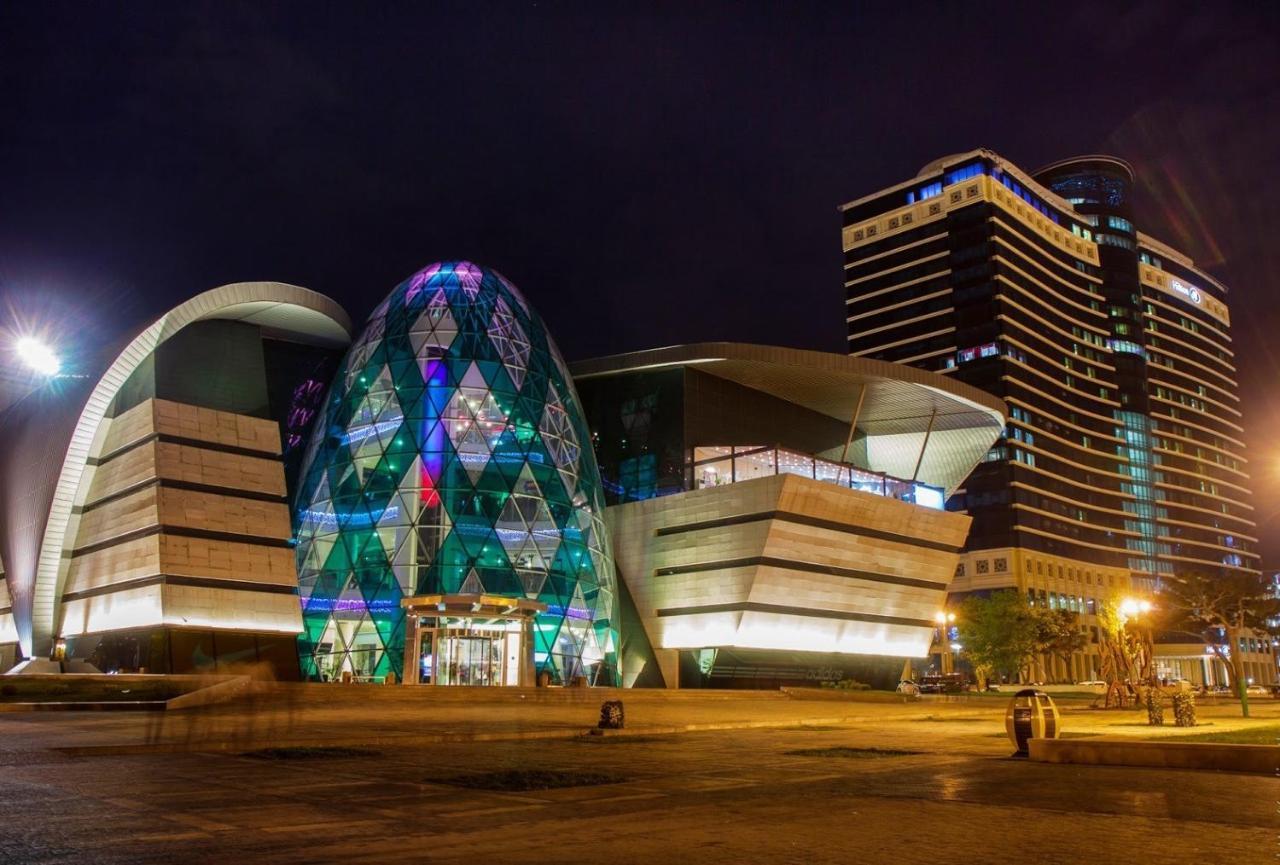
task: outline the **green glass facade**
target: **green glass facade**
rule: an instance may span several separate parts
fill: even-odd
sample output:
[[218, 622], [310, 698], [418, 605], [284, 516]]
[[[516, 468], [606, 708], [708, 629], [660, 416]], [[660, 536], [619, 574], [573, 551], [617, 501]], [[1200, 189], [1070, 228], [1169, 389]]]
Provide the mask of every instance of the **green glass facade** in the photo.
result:
[[304, 679], [332, 679], [347, 671], [358, 677], [403, 676], [405, 618], [400, 601], [405, 596], [432, 594], [494, 595], [538, 600], [548, 606], [533, 623], [535, 667], [561, 683], [582, 677], [595, 686], [619, 683], [616, 579], [602, 517], [604, 498], [588, 432], [570, 376], [542, 322], [515, 287], [498, 273], [467, 262], [433, 264], [401, 283], [373, 313], [339, 369], [307, 449], [295, 509], [296, 551], [304, 625], [299, 648]]

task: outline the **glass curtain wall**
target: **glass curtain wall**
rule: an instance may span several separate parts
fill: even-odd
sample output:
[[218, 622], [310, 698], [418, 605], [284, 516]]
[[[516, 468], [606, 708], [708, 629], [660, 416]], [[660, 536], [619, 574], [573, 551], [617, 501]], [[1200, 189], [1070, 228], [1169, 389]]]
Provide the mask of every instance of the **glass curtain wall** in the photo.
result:
[[780, 474], [792, 474], [937, 509], [944, 508], [945, 494], [941, 488], [899, 479], [852, 465], [828, 460], [780, 447], [748, 446], [700, 446], [692, 450], [692, 489], [699, 489]]
[[[547, 606], [533, 624], [534, 664], [558, 683], [586, 677], [591, 684], [614, 685], [618, 680], [615, 576], [602, 516], [604, 503], [599, 474], [572, 381], [541, 320], [513, 285], [496, 273], [465, 261], [430, 265], [397, 287], [372, 315], [340, 366], [304, 459], [295, 517], [297, 563], [304, 624], [299, 653], [306, 679], [402, 677], [406, 621], [401, 599], [424, 594], [493, 595], [537, 600]], [[458, 681], [493, 681], [474, 662], [461, 663]]]

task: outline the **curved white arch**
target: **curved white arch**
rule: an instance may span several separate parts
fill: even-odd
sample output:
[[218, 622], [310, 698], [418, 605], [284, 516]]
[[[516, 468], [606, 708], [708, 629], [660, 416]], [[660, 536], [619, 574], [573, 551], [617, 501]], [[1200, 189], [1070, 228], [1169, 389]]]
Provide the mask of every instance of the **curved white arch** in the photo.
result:
[[350, 342], [351, 323], [345, 311], [330, 298], [302, 287], [277, 282], [250, 282], [229, 284], [203, 292], [167, 312], [134, 338], [102, 375], [86, 401], [69, 442], [56, 485], [41, 544], [32, 594], [31, 645], [22, 647], [28, 657], [47, 656], [52, 646], [66, 569], [64, 555], [67, 545], [67, 530], [80, 489], [93, 443], [111, 402], [130, 376], [161, 344], [188, 325], [201, 320], [228, 319], [253, 323], [276, 332], [304, 336], [316, 343], [341, 347]]

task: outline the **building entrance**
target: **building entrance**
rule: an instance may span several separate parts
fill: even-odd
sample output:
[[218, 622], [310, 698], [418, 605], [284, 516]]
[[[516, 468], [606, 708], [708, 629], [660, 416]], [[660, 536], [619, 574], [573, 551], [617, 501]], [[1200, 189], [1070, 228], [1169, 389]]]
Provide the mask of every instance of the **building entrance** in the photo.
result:
[[472, 636], [448, 636], [436, 641], [440, 654], [440, 685], [506, 685], [500, 641], [495, 641], [492, 637]]
[[524, 652], [522, 622], [472, 622], [465, 620], [456, 620], [443, 627], [421, 629], [419, 635], [419, 682], [428, 684], [482, 686], [518, 685]]
[[406, 634], [405, 682], [441, 686], [533, 686], [532, 620], [546, 605], [531, 600], [485, 595], [434, 595], [406, 598], [401, 603], [407, 609]]

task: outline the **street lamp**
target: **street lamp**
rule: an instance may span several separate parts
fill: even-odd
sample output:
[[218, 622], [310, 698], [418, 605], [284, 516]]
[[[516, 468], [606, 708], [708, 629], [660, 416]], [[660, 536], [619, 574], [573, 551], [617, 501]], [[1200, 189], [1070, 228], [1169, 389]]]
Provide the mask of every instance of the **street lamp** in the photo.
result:
[[1150, 601], [1144, 599], [1124, 598], [1119, 605], [1119, 610], [1123, 617], [1128, 619], [1151, 611], [1153, 607]]
[[945, 675], [953, 672], [952, 646], [950, 639], [950, 625], [956, 621], [955, 613], [949, 613], [940, 610], [936, 612], [934, 618], [939, 627], [940, 660], [941, 672]]
[[17, 339], [14, 345], [14, 350], [23, 364], [30, 369], [43, 375], [52, 377], [58, 373], [61, 367], [61, 363], [55, 351], [47, 344], [37, 338], [30, 336], [24, 336]]
[[[1139, 673], [1146, 667], [1145, 678], [1154, 686], [1156, 676], [1154, 652], [1154, 635], [1151, 628], [1153, 623], [1148, 619], [1145, 628], [1136, 622], [1132, 632], [1133, 646], [1133, 659], [1139, 666]], [[1153, 611], [1153, 604], [1147, 599], [1124, 598], [1118, 605], [1122, 628], [1127, 629], [1130, 621]]]

